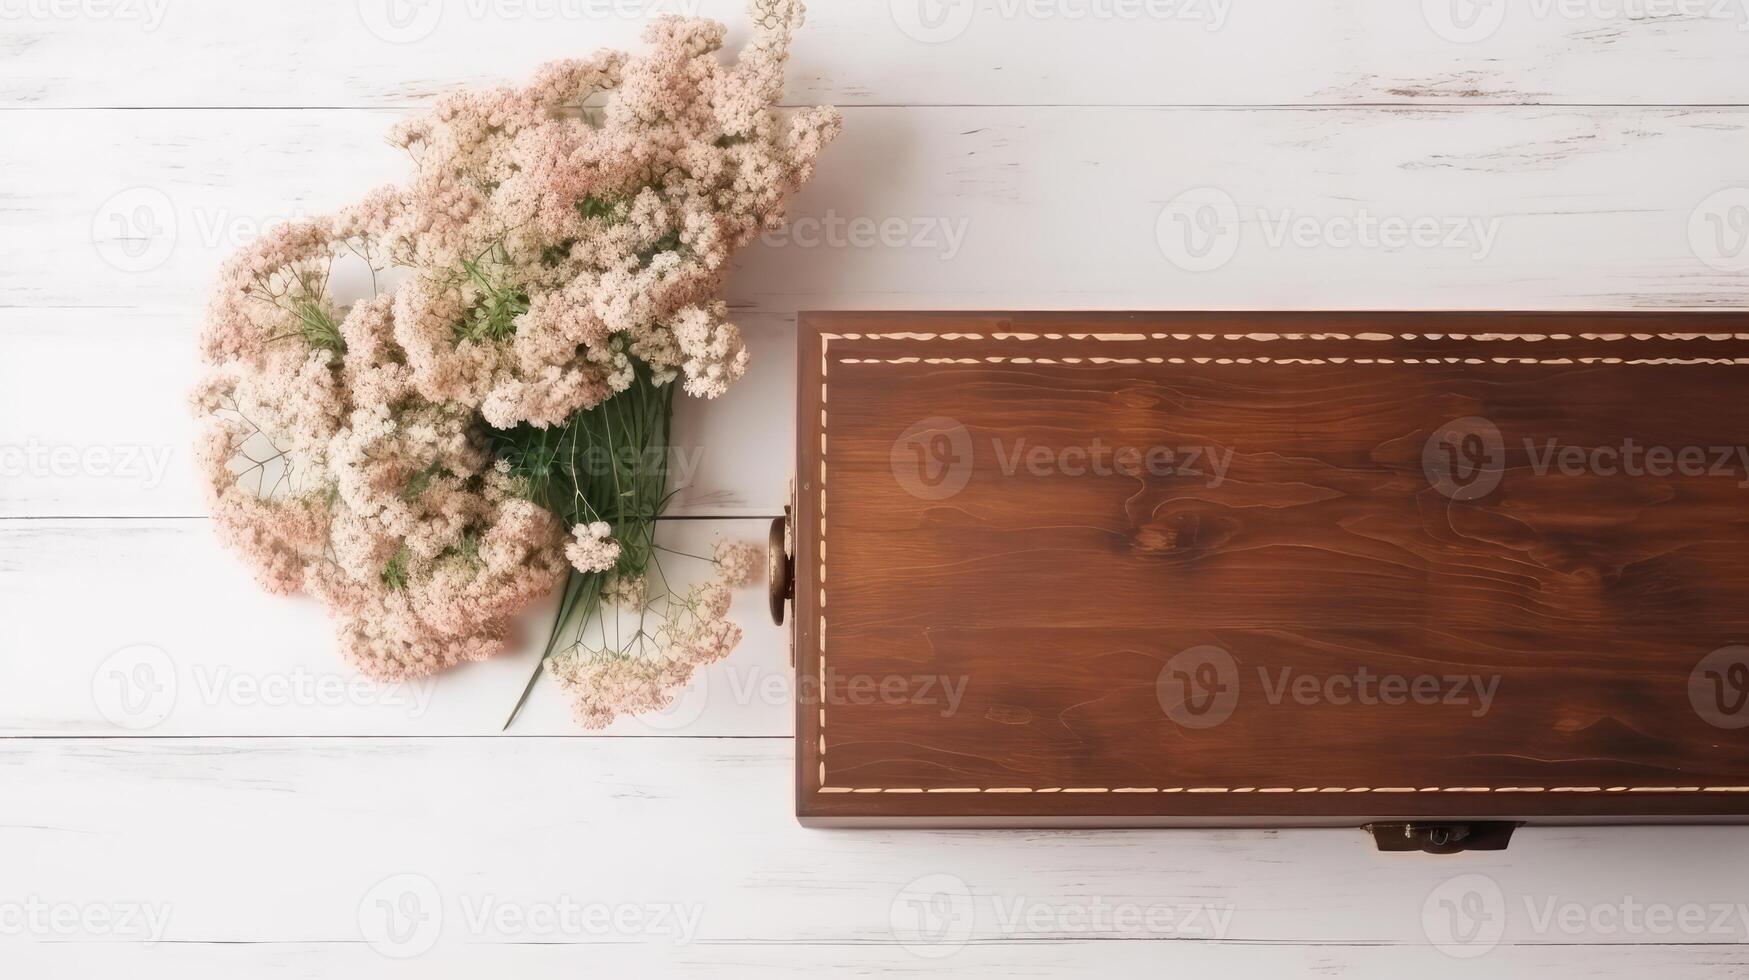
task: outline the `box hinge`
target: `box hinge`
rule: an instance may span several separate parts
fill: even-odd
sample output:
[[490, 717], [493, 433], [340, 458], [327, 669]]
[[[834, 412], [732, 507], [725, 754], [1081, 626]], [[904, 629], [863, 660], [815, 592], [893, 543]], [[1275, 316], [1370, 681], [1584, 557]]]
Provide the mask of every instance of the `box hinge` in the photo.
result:
[[1390, 852], [1416, 851], [1437, 854], [1449, 854], [1470, 851], [1506, 850], [1518, 823], [1505, 821], [1480, 821], [1476, 822], [1403, 822], [1366, 824], [1364, 828], [1372, 835], [1378, 850]]

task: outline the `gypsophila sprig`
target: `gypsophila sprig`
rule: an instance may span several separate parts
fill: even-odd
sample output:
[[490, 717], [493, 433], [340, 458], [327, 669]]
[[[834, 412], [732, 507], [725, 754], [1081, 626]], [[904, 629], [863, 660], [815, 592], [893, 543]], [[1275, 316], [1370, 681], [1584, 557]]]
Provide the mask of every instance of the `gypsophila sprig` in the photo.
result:
[[[563, 582], [566, 588], [546, 652], [585, 725], [657, 706], [700, 665], [726, 654], [739, 634], [726, 620], [728, 587], [758, 561], [736, 549], [716, 554], [714, 582], [677, 596], [649, 584], [659, 573], [653, 525], [669, 498], [666, 458], [673, 389], [713, 399], [744, 375], [749, 357], [721, 296], [732, 252], [782, 220], [785, 202], [811, 175], [816, 157], [841, 124], [830, 107], [777, 113], [791, 36], [803, 13], [797, 0], [757, 0], [754, 37], [731, 64], [718, 59], [726, 28], [710, 20], [663, 17], [650, 24], [641, 54], [608, 51], [544, 66], [528, 86], [449, 94], [427, 115], [396, 127], [390, 139], [410, 154], [414, 174], [405, 186], [380, 188], [341, 213], [275, 227], [224, 265], [200, 339], [208, 372], [191, 399], [202, 424], [199, 451], [217, 531], [272, 592], [313, 594], [335, 618], [343, 654], [370, 678], [418, 676], [502, 651], [514, 616]], [[588, 646], [583, 627], [605, 602], [664, 609], [635, 644]]]

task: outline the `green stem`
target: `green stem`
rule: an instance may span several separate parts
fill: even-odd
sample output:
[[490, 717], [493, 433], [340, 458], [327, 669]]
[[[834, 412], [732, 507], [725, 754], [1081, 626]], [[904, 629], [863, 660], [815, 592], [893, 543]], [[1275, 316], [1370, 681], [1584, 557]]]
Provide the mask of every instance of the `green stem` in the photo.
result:
[[565, 592], [542, 654], [538, 660], [518, 700], [500, 730], [507, 731], [528, 700], [546, 662], [552, 655], [565, 624], [581, 595], [588, 594], [582, 618], [585, 623], [599, 609], [601, 594], [601, 584], [598, 575], [584, 575], [573, 570], [568, 577], [565, 587]]
[[611, 574], [570, 573], [545, 648], [504, 726], [507, 730], [527, 701], [546, 663], [568, 636], [571, 645], [582, 649], [585, 629], [602, 608], [603, 592], [612, 576], [644, 577], [655, 563], [654, 524], [668, 503], [668, 455], [674, 384], [656, 386], [647, 367], [636, 363], [633, 385], [593, 408], [575, 414], [563, 427], [541, 428], [526, 425], [491, 433], [494, 450], [527, 485], [530, 497], [551, 511], [568, 528], [598, 520], [608, 522], [622, 547], [622, 558]]

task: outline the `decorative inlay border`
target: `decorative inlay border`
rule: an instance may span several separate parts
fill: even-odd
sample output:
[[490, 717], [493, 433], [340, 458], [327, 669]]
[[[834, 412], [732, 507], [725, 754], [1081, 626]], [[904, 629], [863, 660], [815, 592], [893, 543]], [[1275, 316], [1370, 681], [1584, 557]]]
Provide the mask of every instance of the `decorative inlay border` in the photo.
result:
[[989, 334], [960, 332], [949, 333], [894, 332], [865, 334], [849, 333], [832, 335], [835, 339], [856, 340], [1020, 340], [1095, 340], [1105, 342], [1135, 342], [1151, 340], [1196, 341], [1344, 341], [1377, 342], [1426, 340], [1434, 341], [1517, 342], [1529, 343], [1581, 341], [1591, 342], [1656, 341], [1692, 342], [1696, 341], [1725, 342], [1749, 340], [1749, 334], [1688, 332], [1656, 333], [1501, 334], [1497, 333], [1388, 333], [1380, 332], [1346, 333], [1324, 332], [1271, 333], [1261, 332], [1237, 333], [1068, 333], [996, 332]]
[[[897, 332], [821, 334], [819, 518], [817, 573], [819, 614], [817, 640], [819, 678], [826, 677], [826, 577], [828, 394], [829, 348], [831, 340], [979, 340], [1136, 342], [1149, 341], [1349, 341], [1370, 342], [1432, 340], [1544, 342], [1581, 340], [1589, 342], [1652, 341], [1749, 341], [1749, 333], [1638, 333], [1522, 334], [1260, 333], [1230, 334], [1202, 333], [964, 333]], [[1749, 794], [1749, 786], [1656, 786], [1256, 787], [849, 787], [826, 785], [826, 697], [820, 698], [816, 794], [1227, 794], [1604, 794], [1627, 793], [1688, 794]], [[837, 363], [848, 365], [959, 364], [1143, 364], [1252, 365], [1382, 364], [1659, 365], [1749, 365], [1749, 358], [1549, 358], [1527, 357], [1358, 358], [1192, 357], [1073, 357], [1051, 358], [1009, 356], [912, 358], [839, 358]]]
[[[829, 343], [836, 336], [823, 333], [821, 343], [820, 459], [818, 508], [819, 520], [817, 549], [818, 625], [817, 629], [818, 675], [823, 685], [826, 675], [826, 601], [827, 495], [826, 489], [828, 444], [827, 440]], [[818, 780], [816, 785], [823, 793], [826, 781], [826, 705], [829, 699], [822, 696], [819, 705], [817, 745], [818, 761]]]

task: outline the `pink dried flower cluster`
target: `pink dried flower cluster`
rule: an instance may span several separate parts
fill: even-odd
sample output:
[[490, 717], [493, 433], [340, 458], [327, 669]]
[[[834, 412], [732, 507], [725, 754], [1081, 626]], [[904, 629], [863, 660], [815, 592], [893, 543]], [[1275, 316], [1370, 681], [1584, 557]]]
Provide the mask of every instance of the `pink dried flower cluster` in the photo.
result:
[[[279, 226], [231, 259], [222, 270], [200, 339], [209, 372], [192, 397], [203, 427], [199, 449], [217, 531], [272, 592], [314, 594], [334, 615], [346, 657], [371, 678], [423, 675], [502, 650], [511, 618], [560, 582], [571, 568], [611, 573], [623, 550], [605, 522], [572, 527], [533, 501], [530, 486], [492, 452], [492, 429], [557, 426], [630, 386], [640, 361], [659, 385], [678, 379], [693, 396], [716, 397], [745, 372], [748, 355], [720, 297], [732, 251], [782, 219], [785, 200], [810, 177], [816, 155], [840, 128], [830, 107], [777, 115], [790, 36], [803, 11], [797, 0], [758, 0], [759, 29], [733, 64], [719, 61], [723, 25], [701, 19], [661, 18], [645, 32], [649, 50], [637, 56], [611, 51], [545, 66], [529, 86], [445, 96], [431, 115], [397, 127], [391, 139], [411, 152], [416, 168], [407, 186], [381, 188], [338, 214]], [[737, 633], [726, 621], [726, 592], [687, 596], [690, 626], [673, 629], [670, 662], [696, 665], [726, 654]], [[630, 707], [654, 703], [617, 669], [591, 668], [591, 697]], [[642, 597], [641, 585], [608, 575], [614, 595]], [[342, 301], [348, 267], [356, 268], [357, 299]]]
[[574, 647], [559, 654], [549, 662], [553, 674], [572, 701], [574, 717], [586, 729], [602, 729], [621, 714], [638, 714], [661, 710], [671, 703], [675, 692], [689, 682], [695, 671], [727, 656], [741, 640], [741, 629], [726, 619], [730, 603], [733, 568], [720, 562], [717, 576], [679, 596], [667, 596], [661, 624], [648, 634], [653, 640], [654, 655], [641, 655], [628, 649]]
[[566, 545], [565, 553], [572, 566], [584, 574], [608, 572], [616, 566], [623, 551], [622, 545], [611, 538], [611, 527], [606, 521], [597, 521], [586, 525], [580, 524], [573, 529], [573, 540]]
[[763, 570], [764, 554], [758, 546], [746, 541], [721, 541], [714, 548], [714, 560], [724, 583], [732, 587], [753, 583]]
[[648, 578], [618, 578], [608, 586], [607, 597], [640, 613], [654, 613], [661, 622], [653, 631], [640, 625], [637, 636], [653, 638], [656, 654], [645, 657], [626, 648], [576, 646], [555, 656], [549, 664], [557, 681], [572, 699], [575, 718], [583, 728], [602, 729], [620, 715], [633, 715], [662, 710], [671, 704], [676, 691], [687, 684], [697, 670], [725, 657], [740, 642], [741, 630], [726, 619], [733, 589], [752, 583], [762, 571], [763, 551], [752, 542], [721, 540], [713, 548], [714, 578], [680, 595], [663, 595], [659, 610], [650, 599]]

